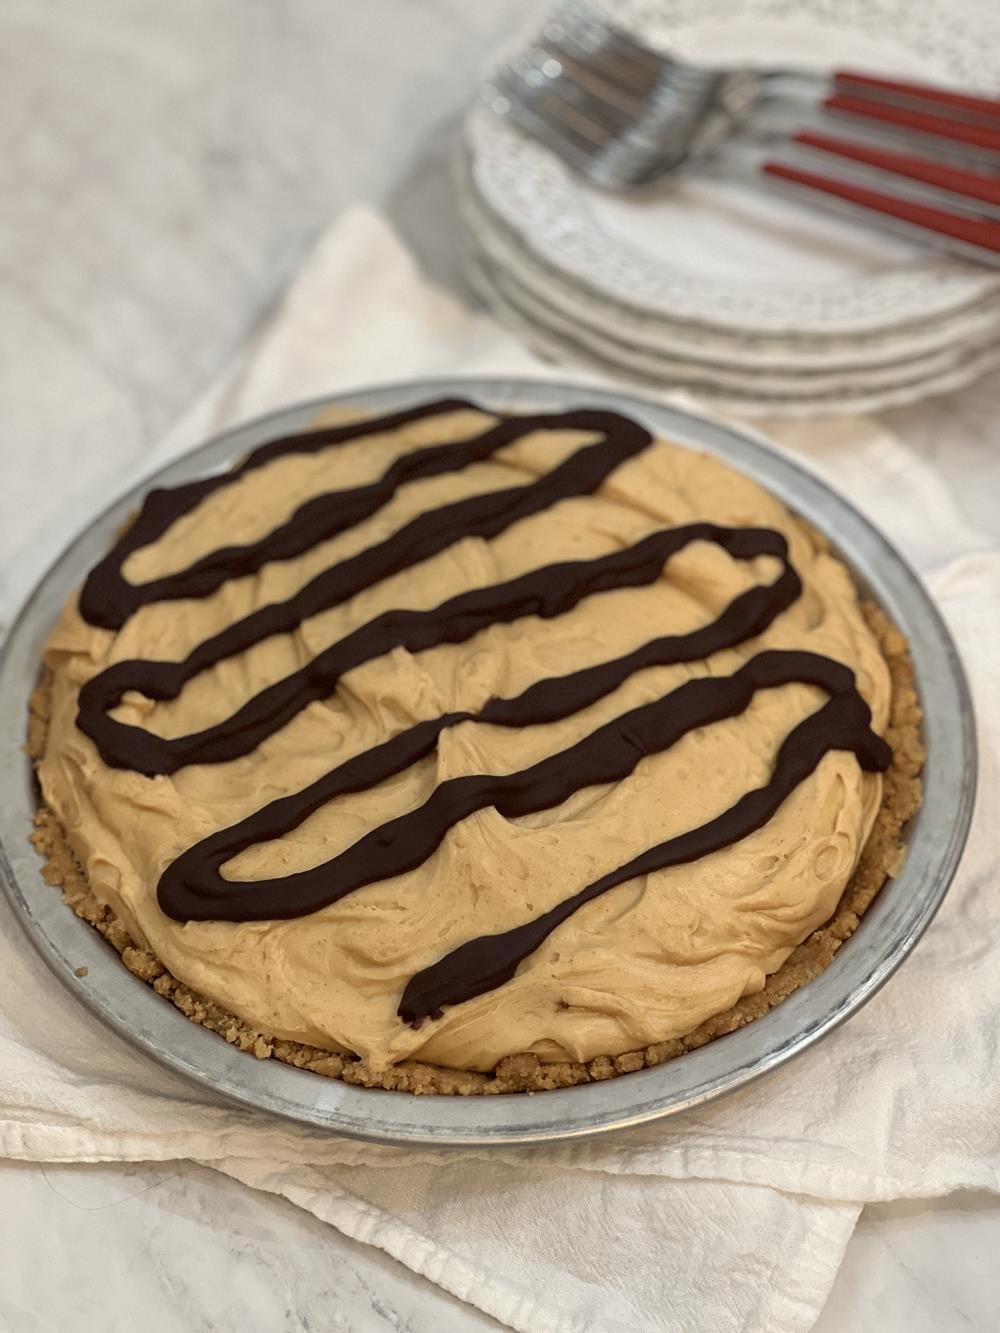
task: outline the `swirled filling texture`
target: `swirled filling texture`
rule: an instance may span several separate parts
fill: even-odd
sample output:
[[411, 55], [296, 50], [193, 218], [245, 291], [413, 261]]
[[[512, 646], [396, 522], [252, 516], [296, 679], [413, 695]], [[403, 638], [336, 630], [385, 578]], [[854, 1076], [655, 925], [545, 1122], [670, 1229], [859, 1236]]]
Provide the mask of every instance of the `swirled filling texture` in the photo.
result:
[[[657, 636], [689, 634], [714, 623], [738, 597], [781, 576], [781, 561], [770, 554], [737, 560], [716, 542], [695, 539], [667, 558], [652, 582], [589, 592], [559, 614], [523, 614], [421, 650], [397, 645], [346, 671], [329, 694], [311, 701], [244, 754], [219, 762], [194, 762], [150, 776], [108, 763], [77, 723], [80, 688], [112, 665], [136, 659], [174, 662], [261, 607], [287, 602], [325, 571], [391, 538], [414, 519], [474, 496], [532, 485], [601, 437], [599, 433], [554, 425], [532, 430], [468, 466], [403, 481], [373, 513], [303, 552], [232, 577], [204, 596], [142, 604], [115, 630], [87, 623], [72, 597], [46, 648], [53, 677], [52, 718], [39, 781], [96, 893], [177, 978], [268, 1034], [358, 1054], [378, 1069], [406, 1059], [487, 1071], [506, 1055], [530, 1050], [546, 1061], [616, 1054], [683, 1034], [759, 987], [809, 933], [830, 917], [855, 865], [880, 803], [882, 781], [847, 750], [830, 749], [757, 831], [695, 860], [629, 879], [575, 910], [528, 953], [510, 979], [414, 1025], [397, 1012], [409, 980], [473, 938], [513, 931], [653, 847], [706, 824], [770, 780], [782, 742], [828, 699], [822, 688], [795, 682], [758, 690], [737, 715], [689, 731], [664, 750], [639, 756], [626, 777], [578, 789], [557, 805], [507, 817], [490, 804], [455, 822], [421, 863], [291, 919], [177, 920], [156, 899], [161, 876], [188, 849], [420, 724], [520, 696], [534, 684], [628, 656]], [[567, 496], [489, 536], [466, 536], [192, 676], [175, 698], [156, 702], [131, 689], [108, 715], [168, 740], [210, 729], [387, 611], [431, 611], [463, 593], [504, 584], [559, 562], [596, 560], [636, 546], [660, 530], [698, 523], [772, 530], [784, 536], [802, 591], [762, 632], [700, 659], [641, 668], [589, 705], [547, 723], [509, 727], [469, 718], [442, 729], [427, 753], [374, 785], [327, 800], [287, 833], [246, 847], [221, 866], [227, 881], [271, 880], [315, 868], [424, 804], [452, 778], [518, 774], [573, 747], [606, 725], [703, 677], [728, 677], [763, 652], [809, 651], [850, 667], [879, 734], [887, 721], [890, 681], [847, 572], [770, 493], [712, 457], [657, 440], [617, 464], [594, 493]], [[319, 450], [277, 457], [208, 495], [123, 564], [127, 580], [140, 585], [187, 569], [225, 544], [256, 544], [317, 495], [365, 487], [415, 451], [476, 438], [497, 421], [477, 408], [453, 408]]]

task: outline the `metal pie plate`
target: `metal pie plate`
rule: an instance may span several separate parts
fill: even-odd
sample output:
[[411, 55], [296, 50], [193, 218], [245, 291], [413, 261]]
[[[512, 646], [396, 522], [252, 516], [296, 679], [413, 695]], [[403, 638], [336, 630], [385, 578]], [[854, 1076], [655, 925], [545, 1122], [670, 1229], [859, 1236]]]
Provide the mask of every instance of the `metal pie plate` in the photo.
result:
[[[976, 764], [973, 716], [963, 672], [948, 630], [917, 578], [892, 547], [855, 509], [798, 465], [731, 427], [709, 422], [692, 413], [618, 393], [521, 379], [471, 378], [406, 383], [357, 391], [285, 409], [227, 432], [162, 469], [108, 508], [69, 546], [40, 581], [10, 632], [0, 664], [0, 733], [5, 761], [0, 819], [0, 877], [24, 929], [53, 972], [101, 1019], [156, 1060], [233, 1101], [333, 1131], [375, 1141], [436, 1145], [482, 1145], [556, 1140], [635, 1125], [691, 1107], [738, 1087], [807, 1049], [870, 999], [907, 956], [933, 917], [951, 881], [966, 839], [974, 798]], [[608, 1080], [550, 1092], [481, 1097], [425, 1096], [360, 1088], [241, 1052], [190, 1021], [125, 968], [108, 944], [64, 905], [60, 893], [43, 881], [40, 861], [27, 841], [37, 800], [33, 775], [23, 752], [28, 697], [36, 681], [42, 648], [65, 601], [152, 484], [170, 486], [223, 468], [269, 438], [307, 428], [322, 408], [345, 403], [379, 414], [443, 396], [462, 396], [496, 410], [559, 410], [586, 405], [622, 411], [674, 441], [715, 454], [754, 477], [829, 537], [858, 580], [909, 638], [923, 709], [928, 760], [922, 808], [907, 828], [908, 852], [901, 875], [884, 886], [856, 931], [823, 974], [746, 1027], [664, 1065]]]

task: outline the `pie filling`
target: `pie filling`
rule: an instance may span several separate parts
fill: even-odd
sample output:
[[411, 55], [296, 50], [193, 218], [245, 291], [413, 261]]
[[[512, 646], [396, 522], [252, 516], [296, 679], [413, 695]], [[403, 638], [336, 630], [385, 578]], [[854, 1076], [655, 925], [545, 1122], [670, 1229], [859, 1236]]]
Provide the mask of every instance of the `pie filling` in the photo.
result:
[[362, 1057], [373, 1070], [416, 1059], [456, 1069], [490, 1070], [504, 1057], [529, 1051], [543, 1061], [589, 1060], [680, 1036], [762, 986], [798, 944], [833, 914], [877, 815], [892, 752], [884, 739], [891, 694], [889, 672], [846, 570], [769, 492], [715, 459], [656, 439], [638, 423], [606, 410], [498, 417], [461, 400], [444, 400], [386, 416], [324, 425], [262, 446], [232, 471], [148, 495], [139, 514], [67, 606], [45, 652], [52, 679], [51, 724], [38, 768], [43, 794], [96, 896], [183, 984], [268, 1034]]

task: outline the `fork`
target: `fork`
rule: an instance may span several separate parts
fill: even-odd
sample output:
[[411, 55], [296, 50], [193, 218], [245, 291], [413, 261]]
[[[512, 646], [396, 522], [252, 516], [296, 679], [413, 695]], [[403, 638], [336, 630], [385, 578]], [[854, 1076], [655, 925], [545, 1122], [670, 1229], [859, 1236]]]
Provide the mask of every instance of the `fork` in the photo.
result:
[[[681, 168], [696, 166], [728, 177], [772, 183], [807, 200], [859, 215], [911, 238], [915, 237], [982, 263], [1000, 264], [1000, 159], [1000, 101], [843, 70], [826, 77], [795, 70], [707, 69], [655, 52], [612, 24], [591, 5], [575, 0], [547, 21], [534, 45], [511, 58], [481, 91], [488, 106], [543, 142], [579, 172], [603, 187], [630, 189], [649, 184]], [[827, 132], [832, 116], [865, 126], [866, 141], [859, 142]], [[833, 178], [812, 168], [811, 156], [837, 157], [847, 177]], [[792, 162], [775, 161], [769, 155], [776, 143], [793, 148]], [[896, 193], [875, 187], [891, 174]]]

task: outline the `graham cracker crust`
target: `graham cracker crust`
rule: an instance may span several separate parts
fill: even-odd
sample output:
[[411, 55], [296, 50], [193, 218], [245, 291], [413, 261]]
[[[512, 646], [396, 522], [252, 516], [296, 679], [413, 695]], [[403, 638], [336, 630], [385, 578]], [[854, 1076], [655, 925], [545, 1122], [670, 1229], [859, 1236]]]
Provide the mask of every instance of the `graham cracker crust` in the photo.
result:
[[[875, 603], [863, 603], [864, 614], [891, 672], [892, 698], [886, 738], [893, 750], [893, 763], [884, 778], [883, 802], [860, 860], [831, 920], [811, 934], [767, 980], [762, 990], [701, 1024], [686, 1036], [616, 1056], [600, 1056], [588, 1062], [543, 1063], [529, 1053], [505, 1057], [490, 1074], [456, 1070], [410, 1061], [379, 1072], [371, 1069], [362, 1060], [274, 1037], [255, 1029], [175, 979], [153, 954], [135, 945], [120, 919], [94, 897], [56, 816], [43, 804], [37, 810], [31, 842], [45, 862], [43, 873], [47, 882], [62, 888], [65, 903], [113, 946], [127, 968], [192, 1020], [259, 1059], [276, 1058], [288, 1064], [356, 1085], [425, 1094], [476, 1095], [550, 1090], [605, 1079], [664, 1063], [753, 1021], [821, 973], [854, 930], [885, 881], [897, 874], [905, 854], [901, 830], [920, 804], [924, 750], [918, 730], [921, 716], [906, 640]], [[50, 706], [50, 682], [44, 677], [30, 700], [27, 752], [35, 762], [44, 753]]]

